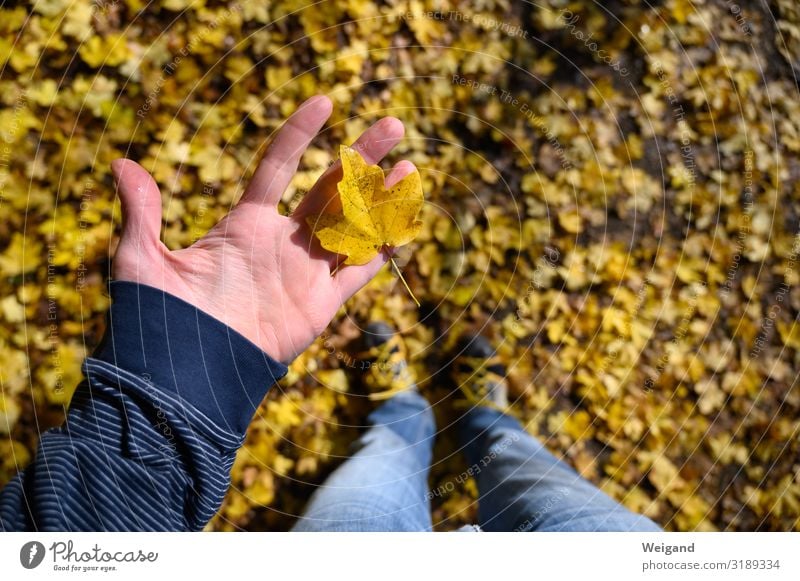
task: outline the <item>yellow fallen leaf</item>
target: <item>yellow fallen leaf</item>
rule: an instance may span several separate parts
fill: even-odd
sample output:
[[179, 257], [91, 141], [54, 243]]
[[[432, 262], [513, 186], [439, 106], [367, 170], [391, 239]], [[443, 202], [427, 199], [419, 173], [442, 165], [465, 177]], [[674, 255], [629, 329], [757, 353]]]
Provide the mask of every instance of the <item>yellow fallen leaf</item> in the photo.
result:
[[576, 213], [563, 213], [558, 216], [559, 223], [567, 232], [575, 234], [580, 233], [582, 229], [581, 217]]
[[[342, 207], [342, 214], [323, 213], [310, 215], [305, 219], [323, 247], [332, 252], [346, 256], [345, 265], [363, 265], [372, 260], [385, 247], [399, 247], [412, 241], [419, 233], [423, 223], [417, 218], [424, 202], [420, 174], [415, 170], [389, 189], [385, 188], [383, 172], [379, 166], [367, 164], [358, 152], [343, 145], [340, 151], [343, 173], [343, 177], [338, 186]], [[397, 265], [392, 262], [398, 272]]]
[[7, 399], [0, 394], [0, 434], [7, 436], [10, 434], [19, 418], [20, 414], [20, 409], [17, 403], [12, 399]]

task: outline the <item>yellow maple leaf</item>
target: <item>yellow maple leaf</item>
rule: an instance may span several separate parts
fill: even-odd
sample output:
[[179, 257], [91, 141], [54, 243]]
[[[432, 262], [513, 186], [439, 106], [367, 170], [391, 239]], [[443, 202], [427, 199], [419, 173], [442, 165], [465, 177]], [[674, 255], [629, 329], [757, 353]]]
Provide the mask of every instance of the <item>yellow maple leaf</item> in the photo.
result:
[[[310, 215], [305, 219], [325, 250], [346, 256], [345, 265], [364, 265], [373, 259], [385, 247], [400, 247], [412, 241], [420, 232], [423, 223], [416, 218], [424, 203], [420, 176], [416, 170], [390, 188], [385, 188], [383, 171], [376, 165], [368, 165], [357, 151], [343, 145], [340, 150], [343, 173], [343, 177], [338, 186], [342, 208], [342, 214], [323, 213]], [[396, 264], [392, 262], [399, 274]]]
[[341, 151], [343, 178], [338, 185], [343, 214], [316, 214], [308, 216], [306, 220], [325, 249], [346, 256], [345, 265], [363, 265], [373, 259], [384, 246], [398, 247], [406, 244], [417, 236], [422, 226], [417, 217], [423, 203], [420, 175], [415, 171], [404, 178], [389, 190], [385, 189], [383, 172], [380, 167], [367, 165], [358, 152], [343, 145]]

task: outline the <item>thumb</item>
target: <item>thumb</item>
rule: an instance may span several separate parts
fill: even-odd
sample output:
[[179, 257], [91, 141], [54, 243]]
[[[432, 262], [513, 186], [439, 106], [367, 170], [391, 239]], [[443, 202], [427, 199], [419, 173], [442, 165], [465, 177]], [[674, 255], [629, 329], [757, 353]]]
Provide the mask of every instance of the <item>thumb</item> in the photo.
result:
[[160, 239], [160, 234], [162, 214], [161, 195], [158, 187], [155, 181], [147, 171], [137, 163], [127, 159], [117, 159], [111, 163], [112, 172], [116, 182], [118, 194], [122, 204], [122, 232], [119, 246], [128, 245], [143, 250], [151, 249], [157, 245]]

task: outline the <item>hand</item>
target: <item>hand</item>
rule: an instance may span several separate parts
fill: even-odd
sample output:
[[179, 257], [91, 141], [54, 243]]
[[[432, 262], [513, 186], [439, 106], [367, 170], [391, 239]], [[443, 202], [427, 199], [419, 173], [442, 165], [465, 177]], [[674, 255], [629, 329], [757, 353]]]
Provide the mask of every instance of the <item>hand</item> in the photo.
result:
[[[134, 161], [121, 159], [111, 163], [123, 209], [123, 228], [113, 267], [114, 278], [157, 287], [188, 302], [247, 337], [275, 360], [289, 363], [324, 330], [341, 305], [376, 274], [389, 257], [380, 255], [364, 266], [347, 266], [331, 276], [339, 257], [320, 248], [302, 217], [338, 205], [337, 183], [341, 178], [341, 167], [338, 162], [325, 172], [291, 216], [279, 215], [277, 205], [297, 169], [300, 158], [332, 112], [330, 99], [319, 95], [306, 101], [285, 123], [266, 152], [240, 201], [233, 210], [192, 247], [171, 252], [160, 240], [162, 197], [153, 177]], [[387, 116], [371, 126], [353, 145], [369, 163], [377, 163], [401, 140], [404, 130], [401, 121]], [[399, 162], [386, 177], [389, 187], [416, 169], [409, 161]]]

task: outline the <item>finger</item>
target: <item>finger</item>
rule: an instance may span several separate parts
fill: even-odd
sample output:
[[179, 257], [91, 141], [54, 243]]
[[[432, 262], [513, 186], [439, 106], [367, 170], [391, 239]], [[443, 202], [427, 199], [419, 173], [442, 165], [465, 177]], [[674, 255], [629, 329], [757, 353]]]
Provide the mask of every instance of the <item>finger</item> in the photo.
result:
[[162, 206], [160, 190], [151, 175], [144, 168], [134, 161], [126, 159], [117, 159], [112, 162], [111, 169], [116, 182], [118, 194], [122, 204], [122, 219], [123, 227], [119, 245], [129, 244], [141, 249], [151, 248], [159, 243], [162, 214]]
[[[376, 164], [394, 148], [404, 136], [404, 127], [401, 121], [393, 117], [385, 117], [374, 124], [361, 135], [351, 147], [357, 150], [368, 164]], [[325, 211], [334, 213], [338, 211], [340, 206], [337, 195], [336, 185], [342, 178], [341, 162], [337, 160], [319, 179], [309, 191], [293, 213], [294, 217], [301, 218], [307, 215]]]
[[[385, 250], [367, 264], [360, 266], [349, 266], [341, 268], [334, 277], [334, 282], [343, 303], [371, 280], [388, 261], [392, 251]], [[386, 187], [390, 188], [397, 184], [402, 178], [416, 171], [415, 165], [408, 161], [400, 161], [390, 172], [386, 179]]]
[[276, 206], [297, 170], [302, 155], [332, 113], [332, 103], [326, 96], [318, 95], [307, 100], [289, 118], [278, 132], [274, 140], [269, 146], [257, 168], [241, 200], [243, 202], [252, 202]]

